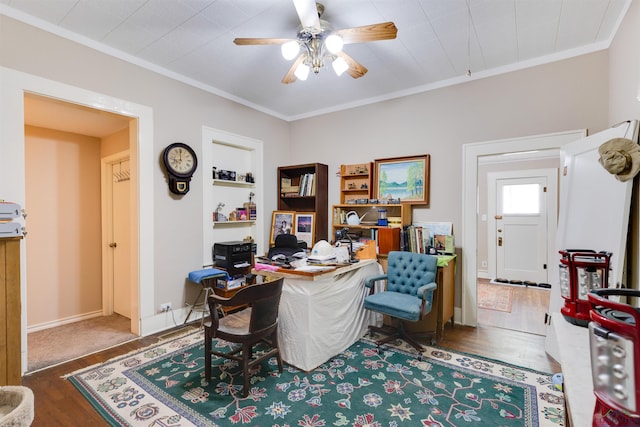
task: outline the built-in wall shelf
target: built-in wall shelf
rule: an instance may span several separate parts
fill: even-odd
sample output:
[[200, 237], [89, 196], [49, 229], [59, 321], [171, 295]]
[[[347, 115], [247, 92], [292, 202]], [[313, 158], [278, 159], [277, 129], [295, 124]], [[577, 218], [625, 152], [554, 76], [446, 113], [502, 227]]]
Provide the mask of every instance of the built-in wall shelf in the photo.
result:
[[[203, 131], [201, 164], [205, 175], [205, 183], [202, 187], [203, 195], [203, 206], [202, 265], [210, 265], [212, 261], [212, 248], [215, 243], [233, 241], [244, 241], [254, 243], [258, 254], [265, 253], [265, 214], [263, 164], [263, 143], [257, 140], [219, 130], [204, 127]], [[221, 171], [231, 171], [236, 173], [236, 180], [219, 179]], [[223, 215], [226, 221], [218, 221], [219, 215]], [[251, 176], [253, 182], [246, 182], [247, 176]]]
[[255, 188], [255, 183], [246, 182], [240, 181], [234, 181], [217, 179], [213, 179], [212, 182], [213, 185], [232, 186], [238, 187]]
[[236, 220], [234, 221], [214, 221], [213, 224], [214, 227], [224, 227], [243, 226], [255, 224], [256, 220]]

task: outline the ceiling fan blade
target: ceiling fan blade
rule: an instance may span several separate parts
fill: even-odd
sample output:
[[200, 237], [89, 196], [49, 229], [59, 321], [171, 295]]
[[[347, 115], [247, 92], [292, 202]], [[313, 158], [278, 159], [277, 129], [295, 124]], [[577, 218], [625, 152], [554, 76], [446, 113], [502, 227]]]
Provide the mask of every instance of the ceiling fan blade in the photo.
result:
[[337, 55], [345, 60], [349, 67], [347, 72], [352, 78], [356, 79], [361, 77], [365, 75], [368, 71], [368, 69], [359, 63], [343, 51], [340, 51]]
[[293, 0], [295, 8], [303, 28], [314, 28], [320, 31], [320, 21], [316, 4], [315, 0]]
[[386, 22], [384, 23], [380, 23], [345, 29], [335, 31], [334, 33], [340, 35], [343, 39], [344, 44], [357, 43], [382, 40], [395, 39], [397, 34], [397, 28], [393, 22]]
[[236, 38], [233, 42], [237, 45], [271, 45], [278, 44], [280, 45], [295, 39], [283, 38]]
[[285, 84], [294, 83], [297, 79], [297, 78], [294, 73], [299, 64], [304, 60], [305, 54], [302, 54], [298, 56], [298, 57], [282, 80], [281, 82]]

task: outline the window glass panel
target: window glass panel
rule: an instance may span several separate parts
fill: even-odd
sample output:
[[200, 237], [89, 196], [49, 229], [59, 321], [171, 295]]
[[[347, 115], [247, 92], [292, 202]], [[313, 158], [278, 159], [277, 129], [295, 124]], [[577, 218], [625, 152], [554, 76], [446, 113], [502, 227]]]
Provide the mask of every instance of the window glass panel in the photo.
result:
[[503, 203], [502, 210], [503, 214], [539, 214], [540, 212], [539, 200], [540, 184], [517, 184], [515, 185], [503, 185]]

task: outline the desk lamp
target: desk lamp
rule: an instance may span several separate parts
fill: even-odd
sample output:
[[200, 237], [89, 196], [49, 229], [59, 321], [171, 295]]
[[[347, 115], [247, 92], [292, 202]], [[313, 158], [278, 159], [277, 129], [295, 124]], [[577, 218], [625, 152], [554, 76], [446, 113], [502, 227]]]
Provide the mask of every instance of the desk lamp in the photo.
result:
[[349, 230], [348, 228], [344, 228], [341, 230], [336, 231], [336, 237], [338, 241], [343, 241], [345, 240], [349, 242], [350, 263], [354, 263], [358, 261], [355, 258], [355, 254], [353, 250], [353, 241], [350, 235], [349, 234]]

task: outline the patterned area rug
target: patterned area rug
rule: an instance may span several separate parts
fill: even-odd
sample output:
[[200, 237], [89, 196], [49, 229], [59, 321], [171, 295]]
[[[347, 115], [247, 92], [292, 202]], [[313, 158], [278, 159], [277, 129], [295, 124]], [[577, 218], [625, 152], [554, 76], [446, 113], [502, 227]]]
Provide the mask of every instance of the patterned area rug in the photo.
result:
[[[563, 395], [552, 387], [550, 375], [529, 370], [491, 360], [428, 346], [424, 360], [415, 359], [415, 353], [401, 348], [377, 347], [372, 342], [363, 338], [341, 354], [308, 373], [286, 366], [280, 375], [274, 359], [263, 363], [252, 377], [250, 393], [247, 398], [241, 398], [242, 380], [237, 364], [215, 360], [211, 384], [204, 380], [202, 332], [198, 331], [69, 375], [68, 378], [112, 426], [308, 426], [353, 426], [357, 427], [408, 426], [462, 426], [481, 425], [510, 426], [563, 426]], [[213, 345], [219, 348], [228, 347], [227, 343], [219, 341]]]
[[506, 285], [496, 285], [484, 283], [478, 283], [478, 300], [477, 304], [478, 308], [488, 309], [505, 312], [511, 312], [513, 295], [513, 288]]

